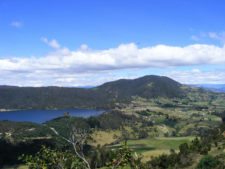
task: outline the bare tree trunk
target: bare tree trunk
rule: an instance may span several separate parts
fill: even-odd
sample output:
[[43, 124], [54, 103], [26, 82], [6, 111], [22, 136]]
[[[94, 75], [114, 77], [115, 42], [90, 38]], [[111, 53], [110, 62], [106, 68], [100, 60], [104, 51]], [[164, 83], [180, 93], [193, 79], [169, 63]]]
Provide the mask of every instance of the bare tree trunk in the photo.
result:
[[[81, 131], [81, 130], [79, 131], [74, 128], [73, 127], [71, 134], [69, 135], [71, 135], [69, 139], [59, 134], [54, 128], [50, 127], [51, 131], [52, 131], [58, 136], [73, 146], [73, 148], [77, 157], [81, 159], [85, 164], [87, 168], [87, 169], [91, 169], [89, 162], [87, 160], [84, 155], [83, 150], [83, 146], [87, 138], [88, 134], [85, 130]], [[77, 149], [78, 145], [80, 149], [80, 151], [79, 153]]]

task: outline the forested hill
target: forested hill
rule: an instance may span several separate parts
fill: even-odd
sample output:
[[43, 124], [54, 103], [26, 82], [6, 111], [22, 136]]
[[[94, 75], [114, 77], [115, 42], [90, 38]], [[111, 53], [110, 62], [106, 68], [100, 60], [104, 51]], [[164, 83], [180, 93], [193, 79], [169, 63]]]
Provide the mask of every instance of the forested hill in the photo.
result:
[[86, 89], [82, 88], [56, 87], [26, 87], [4, 86], [0, 86], [0, 109], [42, 109], [65, 108], [109, 108], [113, 106], [115, 102], [126, 102], [130, 100], [132, 96], [137, 96], [145, 98], [167, 97], [170, 98], [177, 97], [181, 97], [185, 95], [181, 84], [167, 77], [149, 75], [151, 76], [146, 76], [132, 80], [124, 79], [106, 83], [100, 86]]

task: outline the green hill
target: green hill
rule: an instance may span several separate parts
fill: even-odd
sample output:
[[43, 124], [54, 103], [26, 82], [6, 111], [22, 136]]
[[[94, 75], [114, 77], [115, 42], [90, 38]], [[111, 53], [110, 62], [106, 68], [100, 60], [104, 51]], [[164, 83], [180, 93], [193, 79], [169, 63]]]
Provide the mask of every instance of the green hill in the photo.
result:
[[125, 79], [109, 82], [97, 87], [86, 89], [82, 88], [62, 87], [26, 87], [4, 86], [0, 86], [0, 109], [43, 109], [66, 108], [109, 108], [113, 107], [116, 102], [129, 102], [132, 98], [132, 96], [137, 96], [145, 98], [167, 97], [168, 98], [181, 97], [185, 94], [182, 88], [181, 89], [181, 84], [167, 77], [159, 76], [153, 76], [151, 75], [131, 80]]
[[107, 93], [115, 98], [121, 99], [133, 97], [131, 96], [137, 96], [145, 98], [166, 97], [172, 98], [175, 97], [180, 97], [184, 94], [181, 88], [181, 84], [167, 77], [162, 76], [158, 76], [148, 75], [150, 76], [146, 76], [139, 78], [131, 80], [129, 79], [123, 79], [112, 82], [109, 82], [102, 85], [96, 88], [101, 92], [103, 92]]

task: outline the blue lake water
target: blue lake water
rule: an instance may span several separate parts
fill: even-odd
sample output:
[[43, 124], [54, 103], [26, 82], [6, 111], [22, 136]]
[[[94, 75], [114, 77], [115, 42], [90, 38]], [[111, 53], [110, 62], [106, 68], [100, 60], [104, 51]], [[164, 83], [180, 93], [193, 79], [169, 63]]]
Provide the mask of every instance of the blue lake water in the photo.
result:
[[40, 123], [62, 116], [64, 116], [64, 113], [68, 111], [71, 116], [81, 117], [85, 117], [96, 116], [101, 114], [105, 111], [101, 110], [85, 109], [65, 109], [61, 110], [18, 110], [14, 111], [0, 112], [0, 120], [19, 121], [19, 122], [24, 121], [26, 121]]

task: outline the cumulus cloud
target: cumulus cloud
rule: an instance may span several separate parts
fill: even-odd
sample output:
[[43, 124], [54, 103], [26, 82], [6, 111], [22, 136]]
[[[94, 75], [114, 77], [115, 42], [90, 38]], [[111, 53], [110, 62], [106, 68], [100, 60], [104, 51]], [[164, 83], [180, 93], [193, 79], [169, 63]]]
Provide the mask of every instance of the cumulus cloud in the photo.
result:
[[10, 24], [11, 26], [17, 28], [21, 28], [23, 25], [23, 23], [19, 21], [12, 21]]
[[54, 40], [49, 41], [45, 41], [54, 48], [59, 49], [55, 51], [50, 53], [45, 56], [41, 57], [35, 57], [15, 58], [1, 59], [0, 62], [2, 66], [0, 69], [8, 69], [13, 70], [35, 68], [39, 70], [61, 69], [63, 70], [68, 68], [78, 72], [85, 71], [108, 70], [114, 69], [133, 68], [175, 66], [199, 65], [208, 64], [221, 64], [225, 63], [225, 46], [219, 47], [212, 45], [208, 45], [198, 44], [182, 47], [162, 45], [150, 46], [151, 47], [138, 48], [136, 44], [132, 43], [128, 44], [122, 44], [117, 47], [104, 50], [87, 50], [80, 50], [72, 51], [66, 48], [58, 48], [61, 46]]
[[[88, 85], [88, 80], [92, 84], [98, 84], [105, 81], [106, 77], [102, 73], [108, 72], [112, 70], [116, 70], [140, 68], [140, 69], [147, 68], [158, 68], [182, 66], [186, 66], [210, 64], [225, 64], [225, 46], [221, 47], [213, 45], [195, 44], [181, 47], [181, 46], [158, 45], [139, 48], [135, 43], [122, 44], [117, 47], [101, 50], [89, 50], [88, 45], [82, 45], [78, 50], [70, 50], [67, 48], [63, 47], [55, 40], [49, 40], [46, 38], [42, 38], [42, 41], [56, 50], [41, 57], [26, 57], [4, 58], [0, 58], [0, 74], [3, 79], [7, 79], [7, 84], [14, 84], [19, 80], [25, 83], [24, 85], [56, 85], [60, 84], [65, 85]], [[1, 80], [0, 84], [6, 83], [6, 80]], [[104, 76], [104, 80], [99, 80], [100, 76]], [[93, 82], [94, 76], [97, 79]], [[194, 73], [199, 73], [196, 69]], [[181, 83], [186, 81], [181, 79]], [[80, 77], [86, 77], [86, 80], [82, 78]], [[15, 74], [18, 78], [20, 79], [16, 79]], [[176, 75], [175, 73], [170, 76]]]

